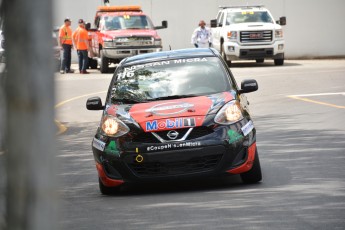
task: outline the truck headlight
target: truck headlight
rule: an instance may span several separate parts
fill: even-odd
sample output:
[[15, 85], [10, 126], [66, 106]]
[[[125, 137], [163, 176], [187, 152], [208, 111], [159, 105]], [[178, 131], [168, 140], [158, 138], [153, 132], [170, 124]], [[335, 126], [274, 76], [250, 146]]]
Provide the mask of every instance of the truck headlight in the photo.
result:
[[123, 123], [122, 121], [117, 118], [113, 116], [108, 115], [104, 115], [101, 122], [101, 129], [104, 134], [108, 136], [114, 137], [118, 137], [123, 135], [129, 132], [129, 130], [128, 126]]
[[227, 34], [228, 39], [232, 40], [236, 40], [237, 39], [237, 35], [238, 35], [237, 31], [229, 31]]
[[279, 30], [275, 30], [275, 37], [278, 38], [283, 38], [283, 30], [281, 29], [277, 29]]
[[162, 44], [162, 43], [161, 39], [154, 39], [154, 45], [157, 46], [161, 46]]
[[109, 39], [111, 40], [104, 40], [104, 47], [107, 47], [105, 48], [110, 47], [114, 47], [114, 45], [113, 40]]
[[239, 121], [243, 119], [243, 117], [241, 109], [238, 101], [234, 100], [232, 100], [223, 106], [222, 108], [217, 114], [214, 119], [215, 122], [219, 124], [228, 125]]

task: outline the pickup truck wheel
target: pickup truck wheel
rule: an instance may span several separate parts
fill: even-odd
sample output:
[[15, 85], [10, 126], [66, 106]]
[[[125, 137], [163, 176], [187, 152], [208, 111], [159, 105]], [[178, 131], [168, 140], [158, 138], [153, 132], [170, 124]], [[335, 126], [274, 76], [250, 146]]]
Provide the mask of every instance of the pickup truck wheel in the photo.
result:
[[256, 63], [263, 63], [264, 61], [264, 59], [256, 59]]
[[90, 58], [89, 59], [89, 68], [92, 69], [97, 69], [98, 64], [97, 61], [97, 60]]
[[104, 57], [103, 53], [101, 50], [100, 59], [101, 59], [100, 62], [100, 72], [103, 73], [108, 73], [109, 69], [109, 63], [108, 58]]
[[280, 59], [274, 59], [275, 66], [276, 65], [283, 65], [284, 63], [284, 58]]
[[227, 60], [226, 54], [225, 54], [224, 50], [224, 46], [221, 46], [221, 55], [228, 66], [229, 67], [231, 67], [231, 60]]

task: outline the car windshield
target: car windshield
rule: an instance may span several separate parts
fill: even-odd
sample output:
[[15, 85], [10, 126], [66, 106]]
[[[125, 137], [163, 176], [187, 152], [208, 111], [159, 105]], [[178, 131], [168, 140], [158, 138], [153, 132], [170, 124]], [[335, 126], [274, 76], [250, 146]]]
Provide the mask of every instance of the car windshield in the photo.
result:
[[143, 102], [157, 100], [172, 99], [205, 95], [229, 91], [231, 88], [228, 76], [222, 64], [218, 58], [214, 57], [197, 58], [177, 59], [153, 62], [123, 67], [118, 68], [115, 74], [115, 80], [111, 88], [110, 98], [111, 102], [122, 101], [125, 103], [130, 103]]
[[255, 22], [266, 23], [273, 23], [273, 21], [271, 17], [268, 13], [267, 11], [251, 11], [245, 12], [247, 11], [243, 11], [241, 12], [229, 12], [227, 15], [226, 21], [226, 25], [241, 23], [251, 23]]
[[122, 16], [106, 16], [104, 19], [104, 29], [107, 30], [112, 30], [131, 29], [153, 29], [153, 26], [149, 18], [143, 15], [135, 16], [126, 15]]

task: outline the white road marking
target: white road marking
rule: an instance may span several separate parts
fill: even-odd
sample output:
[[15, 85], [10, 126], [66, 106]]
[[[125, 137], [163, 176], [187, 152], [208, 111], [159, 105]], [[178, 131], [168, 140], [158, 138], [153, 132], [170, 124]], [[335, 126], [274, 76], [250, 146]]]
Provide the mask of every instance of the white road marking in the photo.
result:
[[345, 92], [338, 92], [336, 93], [327, 93], [311, 94], [307, 94], [295, 95], [291, 95], [289, 96], [300, 97], [306, 97], [321, 96], [326, 96], [337, 95], [341, 95], [345, 96]]

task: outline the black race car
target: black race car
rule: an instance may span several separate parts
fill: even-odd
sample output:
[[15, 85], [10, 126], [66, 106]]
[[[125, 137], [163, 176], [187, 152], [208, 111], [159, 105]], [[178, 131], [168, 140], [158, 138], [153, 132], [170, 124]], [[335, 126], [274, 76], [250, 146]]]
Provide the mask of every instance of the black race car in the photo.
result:
[[105, 106], [99, 97], [88, 98], [86, 105], [88, 110], [103, 110], [101, 121], [92, 143], [92, 148], [98, 173], [100, 191], [104, 194], [108, 194], [119, 188], [123, 183], [173, 179], [185, 177], [201, 177], [225, 174], [240, 174], [242, 181], [246, 183], [255, 183], [262, 179], [260, 164], [256, 144], [256, 132], [248, 110], [248, 102], [244, 94], [258, 90], [258, 83], [254, 80], [244, 80], [239, 89], [233, 76], [218, 52], [213, 49], [185, 49], [134, 56], [123, 60], [116, 69], [109, 87]]

